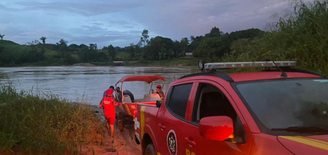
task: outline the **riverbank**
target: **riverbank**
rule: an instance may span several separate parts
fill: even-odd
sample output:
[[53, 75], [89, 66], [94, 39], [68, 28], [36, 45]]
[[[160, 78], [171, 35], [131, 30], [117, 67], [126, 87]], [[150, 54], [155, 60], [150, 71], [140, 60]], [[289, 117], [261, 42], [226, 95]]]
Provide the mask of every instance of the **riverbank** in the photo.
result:
[[[177, 58], [166, 60], [161, 60], [141, 61], [124, 61], [124, 64], [120, 64], [120, 65], [127, 66], [149, 67], [186, 67], [197, 66], [198, 60], [199, 59], [191, 57], [189, 58]], [[41, 62], [38, 62], [34, 63], [28, 63], [20, 65], [16, 65], [10, 64], [0, 66], [1, 67], [31, 67], [50, 66], [115, 66], [117, 65], [112, 62], [91, 62], [83, 63], [67, 64], [57, 63]]]
[[111, 143], [112, 139], [108, 136], [103, 116], [102, 109], [87, 104], [79, 103], [70, 103], [64, 100], [60, 100], [52, 95], [39, 95], [24, 91], [18, 93], [10, 84], [6, 85], [2, 84], [0, 88], [0, 154], [81, 154], [85, 155], [94, 154], [136, 154], [138, 147], [133, 145], [131, 141], [131, 131], [127, 130], [122, 132], [116, 130], [115, 141]]
[[[141, 149], [140, 145], [137, 145], [134, 139], [134, 124], [130, 123], [131, 124], [125, 124], [123, 131], [119, 131], [117, 121], [116, 119], [115, 124], [114, 139], [114, 143], [111, 143], [111, 139], [107, 132], [106, 133], [104, 137], [104, 142], [100, 145], [92, 145], [86, 146], [84, 150], [80, 153], [83, 154], [89, 154], [94, 152], [94, 154], [101, 155], [108, 155], [112, 154], [119, 155], [140, 155], [141, 153]], [[91, 109], [103, 124], [105, 121], [103, 110], [100, 107], [95, 105], [90, 105]]]
[[198, 62], [198, 59], [196, 58], [191, 57], [189, 58], [185, 57], [187, 58], [175, 58], [167, 60], [160, 60], [142, 61], [127, 61], [122, 65], [129, 66], [135, 66], [146, 67], [150, 66], [155, 67], [180, 67], [193, 66], [197, 66]]

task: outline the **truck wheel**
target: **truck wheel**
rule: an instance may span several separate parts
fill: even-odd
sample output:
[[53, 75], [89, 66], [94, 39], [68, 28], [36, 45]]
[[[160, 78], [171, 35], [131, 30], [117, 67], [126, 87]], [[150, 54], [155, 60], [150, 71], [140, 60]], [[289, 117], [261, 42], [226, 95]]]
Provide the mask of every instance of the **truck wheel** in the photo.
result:
[[118, 120], [118, 125], [119, 131], [123, 131], [124, 127], [123, 121], [122, 120]]
[[146, 146], [145, 155], [157, 155], [157, 153], [155, 149], [153, 144], [149, 144]]

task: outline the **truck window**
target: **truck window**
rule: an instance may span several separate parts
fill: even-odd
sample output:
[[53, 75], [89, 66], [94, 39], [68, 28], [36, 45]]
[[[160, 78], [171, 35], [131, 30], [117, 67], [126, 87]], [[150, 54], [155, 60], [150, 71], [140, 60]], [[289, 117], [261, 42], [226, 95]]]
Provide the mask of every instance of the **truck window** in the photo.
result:
[[183, 118], [184, 118], [189, 97], [192, 87], [193, 84], [191, 83], [187, 84], [180, 85], [174, 86], [173, 86], [169, 97], [166, 102], [167, 106], [168, 109], [175, 114]]
[[192, 119], [192, 123], [196, 125], [198, 125], [199, 121], [204, 117], [215, 116], [227, 116], [231, 118], [234, 124], [234, 136], [237, 141], [244, 142], [246, 142], [247, 138], [244, 128], [238, 116], [230, 102], [223, 92], [215, 86], [205, 83], [200, 83], [197, 92], [194, 105]]
[[212, 85], [204, 83], [200, 83], [197, 93], [193, 111], [193, 122], [199, 123], [197, 122], [199, 122], [201, 118], [211, 116], [227, 116], [234, 120], [236, 119], [236, 115], [237, 115], [234, 109], [227, 98], [226, 97], [218, 88]]

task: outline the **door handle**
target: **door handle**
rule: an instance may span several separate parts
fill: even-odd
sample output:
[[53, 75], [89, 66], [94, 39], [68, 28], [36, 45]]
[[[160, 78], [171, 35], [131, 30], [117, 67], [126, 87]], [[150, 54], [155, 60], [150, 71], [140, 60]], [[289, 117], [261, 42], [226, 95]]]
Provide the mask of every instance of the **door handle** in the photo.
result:
[[166, 128], [161, 122], [159, 125], [159, 127], [160, 127], [162, 131]]
[[188, 137], [190, 138], [186, 137], [185, 138], [185, 139], [189, 145], [192, 145], [190, 146], [194, 147], [196, 146], [196, 142], [192, 139], [194, 138]]

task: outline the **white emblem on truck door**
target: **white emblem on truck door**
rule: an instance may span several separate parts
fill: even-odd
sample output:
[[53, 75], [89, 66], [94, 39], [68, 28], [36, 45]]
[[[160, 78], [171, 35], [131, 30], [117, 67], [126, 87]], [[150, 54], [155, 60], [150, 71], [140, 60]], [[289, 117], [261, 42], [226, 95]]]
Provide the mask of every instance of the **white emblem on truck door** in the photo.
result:
[[174, 131], [175, 130], [171, 130], [168, 132], [167, 139], [167, 144], [169, 151], [171, 154], [172, 155], [177, 155], [177, 140], [176, 135]]
[[140, 128], [140, 121], [139, 123], [136, 116], [134, 124], [135, 131], [136, 130], [139, 128]]

